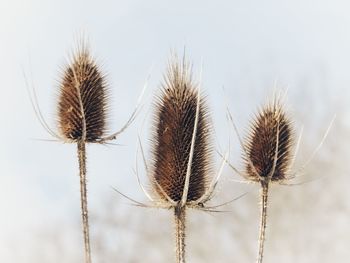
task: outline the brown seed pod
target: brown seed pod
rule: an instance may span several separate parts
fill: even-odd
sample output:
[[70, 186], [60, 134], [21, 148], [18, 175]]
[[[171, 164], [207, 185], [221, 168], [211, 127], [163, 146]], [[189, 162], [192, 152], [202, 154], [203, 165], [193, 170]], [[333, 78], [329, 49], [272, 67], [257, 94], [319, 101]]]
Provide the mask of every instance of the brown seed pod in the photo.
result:
[[104, 135], [106, 128], [107, 86], [104, 76], [92, 57], [91, 57], [87, 48], [83, 45], [73, 57], [72, 62], [66, 67], [60, 84], [60, 88], [58, 108], [58, 126], [63, 138], [74, 142], [82, 140], [86, 142], [95, 142]]
[[246, 164], [246, 172], [247, 176], [250, 181], [261, 183], [261, 214], [260, 221], [259, 242], [257, 261], [259, 263], [263, 262], [265, 235], [267, 220], [268, 195], [270, 182], [282, 182], [287, 179], [287, 174], [292, 158], [293, 132], [291, 122], [287, 117], [280, 101], [275, 97], [273, 103], [263, 108], [258, 114], [252, 124], [248, 141], [244, 148], [245, 152], [244, 156]]
[[253, 122], [246, 146], [247, 157], [245, 156], [247, 174], [250, 180], [259, 182], [263, 180], [280, 181], [286, 178], [286, 174], [288, 171], [292, 157], [291, 151], [293, 142], [293, 132], [290, 120], [287, 117], [280, 102], [276, 99], [271, 105], [264, 107]]
[[[154, 123], [153, 150], [153, 187], [158, 195], [163, 201], [167, 202], [169, 197], [174, 202], [180, 202], [183, 195], [192, 141], [195, 125], [198, 96], [198, 92], [197, 85], [192, 81], [190, 69], [186, 63], [171, 62], [162, 87], [162, 93], [158, 98]], [[211, 146], [209, 142], [209, 130], [208, 111], [202, 98], [199, 103], [198, 121], [194, 144], [193, 153], [187, 198], [186, 202], [196, 201], [205, 195], [208, 188], [208, 175], [210, 171]]]
[[73, 57], [72, 61], [65, 69], [60, 85], [60, 89], [58, 105], [58, 124], [62, 139], [69, 142], [77, 143], [80, 178], [81, 210], [84, 240], [85, 258], [85, 263], [91, 263], [91, 255], [87, 198], [86, 172], [86, 143], [102, 142], [105, 130], [106, 122], [107, 94], [105, 79], [96, 63], [89, 53], [87, 47], [83, 44]]
[[72, 143], [76, 143], [79, 163], [81, 212], [83, 229], [85, 262], [91, 263], [91, 254], [89, 228], [89, 221], [87, 199], [87, 180], [86, 157], [86, 143], [98, 143], [103, 144], [115, 139], [127, 129], [134, 121], [138, 113], [141, 99], [147, 85], [145, 85], [139, 98], [137, 105], [126, 123], [117, 131], [105, 136], [108, 104], [108, 92], [105, 78], [96, 62], [90, 54], [84, 38], [79, 41], [78, 47], [71, 59], [70, 63], [65, 67], [59, 84], [59, 88], [57, 114], [59, 134], [50, 127], [46, 121], [40, 109], [34, 87], [28, 91], [33, 108], [42, 127], [52, 136], [60, 141]]

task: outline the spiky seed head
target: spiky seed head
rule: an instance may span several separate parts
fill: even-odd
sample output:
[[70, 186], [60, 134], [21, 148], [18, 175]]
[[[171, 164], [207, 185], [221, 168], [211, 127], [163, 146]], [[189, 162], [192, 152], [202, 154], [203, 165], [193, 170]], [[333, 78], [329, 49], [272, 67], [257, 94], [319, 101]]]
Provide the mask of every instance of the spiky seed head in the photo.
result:
[[[185, 62], [181, 63], [176, 61], [169, 64], [168, 71], [164, 78], [165, 80], [162, 86], [162, 92], [157, 101], [154, 125], [153, 148], [153, 187], [160, 198], [166, 202], [168, 197], [175, 202], [180, 201], [182, 197], [185, 183], [186, 174], [190, 153], [191, 144], [195, 123], [198, 92], [196, 84], [192, 81], [191, 76], [190, 68]], [[197, 131], [195, 137], [195, 143], [187, 198], [187, 202], [192, 201], [196, 201], [204, 195], [207, 189], [210, 166], [211, 148], [209, 141], [210, 131], [208, 117], [208, 112], [203, 99], [200, 99], [199, 112]]]
[[60, 87], [58, 107], [58, 123], [59, 129], [63, 137], [69, 141], [75, 142], [81, 140], [88, 142], [95, 142], [102, 137], [106, 129], [107, 86], [105, 79], [94, 59], [91, 56], [87, 47], [83, 46], [73, 55], [73, 59], [66, 67], [63, 73], [63, 76], [60, 82]]
[[291, 157], [291, 151], [293, 140], [293, 133], [291, 121], [287, 117], [283, 109], [282, 103], [276, 98], [274, 102], [264, 107], [257, 115], [252, 125], [246, 146], [247, 155], [250, 158], [246, 158], [246, 168], [249, 179], [257, 182], [268, 179], [272, 181], [280, 181], [286, 178], [286, 174], [289, 168]]

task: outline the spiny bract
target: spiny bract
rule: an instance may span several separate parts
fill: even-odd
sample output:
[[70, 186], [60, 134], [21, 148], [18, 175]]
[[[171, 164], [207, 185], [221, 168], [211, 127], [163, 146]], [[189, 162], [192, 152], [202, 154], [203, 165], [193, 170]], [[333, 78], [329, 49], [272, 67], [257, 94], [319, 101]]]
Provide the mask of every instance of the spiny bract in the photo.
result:
[[64, 71], [63, 77], [60, 83], [60, 88], [58, 108], [58, 113], [59, 129], [63, 137], [69, 141], [76, 141], [83, 140], [86, 142], [95, 142], [103, 136], [106, 128], [106, 106], [107, 94], [105, 78], [96, 64], [93, 58], [91, 57], [87, 48], [83, 46], [74, 56], [71, 62]]
[[[189, 68], [186, 64], [172, 62], [169, 66], [168, 71], [162, 86], [162, 94], [158, 98], [156, 105], [156, 111], [154, 124], [155, 128], [153, 140], [153, 187], [162, 200], [166, 202], [168, 197], [175, 202], [180, 201], [182, 197], [185, 183], [187, 169], [190, 153], [191, 144], [195, 123], [197, 103], [198, 91], [192, 80]], [[191, 168], [188, 193], [186, 201], [196, 201], [204, 195], [207, 189], [210, 164], [211, 147], [209, 141], [209, 124], [205, 102], [201, 98], [199, 108], [199, 113], [197, 131], [195, 137], [194, 153]]]
[[[272, 181], [279, 181], [284, 180], [288, 171], [291, 159], [291, 151], [293, 139], [293, 133], [291, 123], [287, 117], [280, 102], [276, 98], [271, 105], [264, 107], [253, 122], [248, 140], [246, 146], [248, 158], [246, 158], [246, 168], [249, 179], [255, 181], [261, 181], [262, 178], [267, 179], [269, 178]], [[252, 163], [247, 160], [249, 158]], [[253, 164], [254, 168], [250, 165]]]

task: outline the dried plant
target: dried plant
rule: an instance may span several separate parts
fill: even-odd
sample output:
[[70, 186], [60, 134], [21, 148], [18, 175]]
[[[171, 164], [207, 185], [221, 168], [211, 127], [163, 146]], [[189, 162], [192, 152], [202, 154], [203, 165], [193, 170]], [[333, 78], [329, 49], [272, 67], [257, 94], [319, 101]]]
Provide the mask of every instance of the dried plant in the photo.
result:
[[105, 132], [106, 128], [107, 88], [105, 79], [95, 62], [91, 57], [87, 49], [83, 48], [74, 56], [73, 60], [67, 67], [64, 72], [60, 85], [58, 108], [58, 121], [60, 133], [68, 141], [79, 143], [91, 142], [96, 142], [101, 139]]
[[[259, 183], [261, 187], [261, 209], [259, 239], [257, 262], [262, 263], [263, 260], [268, 200], [268, 196], [270, 185], [274, 183], [291, 186], [301, 184], [299, 183], [291, 183], [287, 181], [300, 177], [301, 173], [313, 159], [322, 146], [329, 133], [335, 119], [334, 115], [322, 139], [318, 145], [300, 167], [292, 171], [302, 138], [302, 128], [294, 147], [295, 139], [293, 126], [285, 111], [282, 97], [275, 96], [272, 102], [263, 107], [258, 113], [252, 123], [246, 141], [243, 141], [233, 120], [232, 116], [228, 109], [228, 114], [229, 118], [243, 150], [243, 157], [245, 165], [245, 172], [241, 172], [230, 163], [226, 161], [231, 169], [237, 174], [245, 178], [247, 183]], [[293, 153], [292, 148], [295, 148]]]
[[269, 183], [275, 182], [279, 183], [284, 181], [287, 177], [287, 173], [289, 169], [292, 158], [292, 154], [291, 150], [293, 142], [293, 132], [291, 123], [284, 111], [282, 104], [276, 98], [273, 103], [267, 106], [258, 114], [253, 122], [245, 148], [247, 153], [246, 164], [246, 173], [248, 180], [261, 183], [261, 215], [260, 228], [259, 243], [258, 262], [262, 262], [263, 257], [267, 213]]
[[31, 94], [29, 93], [33, 107], [41, 124], [47, 131], [52, 136], [58, 140], [67, 143], [76, 143], [77, 147], [80, 178], [81, 208], [85, 253], [85, 263], [91, 263], [91, 254], [89, 230], [89, 221], [87, 199], [86, 172], [86, 143], [95, 143], [104, 144], [114, 139], [126, 129], [133, 121], [137, 114], [140, 101], [146, 86], [144, 88], [134, 111], [124, 126], [118, 131], [106, 136], [106, 128], [108, 104], [108, 99], [109, 95], [105, 76], [90, 53], [88, 48], [84, 41], [82, 41], [73, 55], [71, 60], [64, 69], [60, 83], [57, 112], [58, 118], [58, 133], [51, 129], [45, 120], [42, 114], [39, 106], [34, 88]]
[[207, 116], [207, 111], [204, 101], [200, 99], [200, 94], [191, 78], [188, 66], [184, 63], [183, 65], [173, 62], [170, 66], [163, 87], [163, 91], [156, 105], [157, 111], [155, 117], [155, 130], [153, 142], [153, 154], [154, 158], [152, 179], [153, 189], [163, 203], [174, 208], [176, 237], [177, 262], [185, 262], [185, 224], [186, 206], [195, 207], [202, 203], [208, 187], [208, 174], [211, 168], [210, 158], [211, 150], [209, 139], [209, 124]]
[[129, 199], [141, 206], [170, 209], [174, 209], [176, 246], [176, 263], [185, 263], [185, 234], [186, 208], [192, 208], [207, 211], [212, 211], [225, 204], [209, 207], [204, 204], [211, 199], [223, 168], [224, 162], [215, 176], [211, 177], [212, 167], [211, 159], [212, 155], [212, 148], [210, 139], [211, 127], [205, 100], [201, 99], [199, 85], [192, 80], [190, 67], [184, 57], [182, 63], [175, 57], [170, 62], [162, 86], [162, 92], [155, 105], [156, 111], [154, 118], [154, 132], [152, 141], [153, 147], [152, 151], [153, 159], [150, 170], [144, 156], [141, 143], [141, 148], [146, 171], [151, 182], [152, 190], [149, 194], [139, 181], [140, 186], [152, 204], [148, 205]]
[[[245, 178], [249, 182], [259, 183], [261, 186], [261, 210], [258, 253], [257, 262], [261, 263], [263, 259], [267, 213], [269, 186], [273, 183], [285, 184], [285, 180], [295, 178], [295, 175], [291, 175], [290, 168], [295, 159], [298, 148], [297, 145], [295, 154], [293, 155], [292, 151], [294, 140], [294, 133], [291, 122], [287, 116], [284, 110], [283, 104], [279, 98], [275, 97], [272, 102], [261, 109], [252, 122], [249, 134], [245, 142], [243, 142], [233, 121], [232, 115], [229, 112], [229, 116], [244, 152], [243, 157], [245, 164], [246, 172], [241, 172], [229, 163], [229, 165], [234, 171]], [[301, 136], [297, 142], [299, 146]]]
[[98, 142], [105, 133], [106, 127], [107, 87], [105, 79], [95, 62], [89, 54], [85, 47], [78, 51], [75, 55], [72, 62], [65, 69], [61, 83], [59, 96], [58, 111], [58, 123], [61, 136], [67, 141], [77, 143], [80, 175], [81, 209], [82, 214], [83, 230], [85, 249], [85, 261], [91, 263], [91, 256], [87, 199], [86, 176], [86, 148], [84, 144]]

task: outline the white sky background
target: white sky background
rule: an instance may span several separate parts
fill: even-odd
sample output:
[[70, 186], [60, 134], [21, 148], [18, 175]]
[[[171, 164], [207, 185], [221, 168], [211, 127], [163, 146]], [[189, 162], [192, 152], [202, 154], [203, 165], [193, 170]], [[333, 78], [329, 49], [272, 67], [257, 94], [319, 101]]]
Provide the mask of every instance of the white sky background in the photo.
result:
[[35, 84], [42, 110], [47, 119], [54, 127], [55, 99], [60, 71], [80, 32], [84, 31], [89, 38], [92, 50], [108, 74], [113, 104], [111, 129], [116, 129], [124, 123], [133, 109], [144, 82], [153, 66], [150, 82], [145, 101], [145, 110], [130, 129], [117, 141], [125, 146], [106, 147], [97, 145], [88, 147], [88, 161], [89, 195], [92, 214], [97, 213], [101, 201], [112, 192], [111, 185], [139, 198], [143, 198], [132, 175], [135, 158], [137, 133], [141, 133], [147, 149], [149, 121], [142, 125], [147, 110], [151, 109], [151, 100], [158, 87], [172, 48], [181, 55], [185, 44], [188, 56], [194, 64], [194, 72], [197, 76], [203, 59], [203, 88], [208, 97], [220, 144], [226, 145], [228, 138], [224, 101], [226, 97], [241, 130], [247, 126], [249, 118], [272, 92], [276, 79], [278, 88], [288, 89], [288, 106], [298, 119], [297, 126], [306, 121], [305, 136], [312, 139], [315, 145], [321, 137], [321, 131], [337, 111], [339, 122], [349, 126], [349, 109], [344, 102], [350, 102], [350, 4], [346, 1], [296, 1], [219, 1], [166, 1], [162, 0], [132, 1], [8, 1], [0, 0], [0, 9], [0, 131], [0, 262], [23, 262], [31, 252], [30, 242], [42, 226], [55, 226], [54, 222], [66, 222], [72, 228], [79, 227], [79, 198], [76, 155], [76, 150], [73, 145], [33, 140], [33, 138], [50, 139], [36, 119], [27, 94], [22, 69]]

